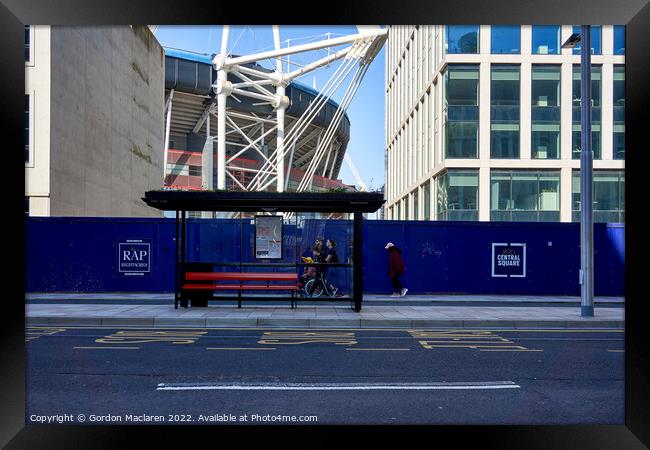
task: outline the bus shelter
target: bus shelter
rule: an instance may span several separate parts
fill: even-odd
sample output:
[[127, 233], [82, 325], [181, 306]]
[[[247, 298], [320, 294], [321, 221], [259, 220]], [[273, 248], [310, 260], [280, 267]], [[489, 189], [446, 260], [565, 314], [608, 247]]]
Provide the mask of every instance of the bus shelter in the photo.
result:
[[[362, 192], [256, 192], [234, 191], [188, 191], [163, 190], [146, 192], [143, 201], [152, 207], [165, 211], [175, 211], [175, 307], [206, 307], [209, 300], [236, 300], [240, 308], [243, 301], [290, 300], [292, 308], [301, 301], [349, 301], [355, 311], [360, 312], [363, 295], [362, 251], [363, 247], [363, 214], [375, 212], [384, 204], [383, 194]], [[335, 245], [336, 262], [319, 261], [315, 244], [319, 239], [325, 247]]]

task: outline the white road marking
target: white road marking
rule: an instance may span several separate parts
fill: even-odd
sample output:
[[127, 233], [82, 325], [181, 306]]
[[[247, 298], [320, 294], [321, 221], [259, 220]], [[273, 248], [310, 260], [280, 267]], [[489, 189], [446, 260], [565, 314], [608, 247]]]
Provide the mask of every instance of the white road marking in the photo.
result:
[[288, 383], [169, 383], [159, 383], [156, 390], [163, 391], [209, 390], [251, 390], [298, 391], [373, 390], [474, 390], [497, 389], [519, 389], [520, 386], [511, 381], [498, 381], [496, 382], [448, 382], [412, 383]]
[[118, 347], [114, 346], [98, 347], [84, 347], [78, 346], [80, 347], [73, 347], [73, 349], [99, 349], [103, 350], [106, 349], [106, 350], [110, 349], [125, 350], [134, 349], [138, 349], [141, 347]]

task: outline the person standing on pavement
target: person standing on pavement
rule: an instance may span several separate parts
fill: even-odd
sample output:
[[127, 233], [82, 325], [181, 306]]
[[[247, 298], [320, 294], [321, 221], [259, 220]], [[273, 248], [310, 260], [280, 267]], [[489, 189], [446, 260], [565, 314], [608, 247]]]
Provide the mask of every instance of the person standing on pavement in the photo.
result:
[[[336, 244], [334, 240], [328, 239], [326, 243], [327, 252], [325, 258], [325, 263], [332, 264], [339, 264], [339, 259], [336, 250]], [[337, 268], [331, 268], [331, 270], [328, 270], [330, 280], [328, 280], [330, 290], [333, 296], [338, 296], [337, 294], [339, 289], [336, 285], [338, 284], [338, 273]]]
[[408, 289], [403, 287], [402, 283], [400, 282], [399, 277], [404, 273], [405, 269], [400, 249], [391, 242], [388, 242], [385, 247], [389, 254], [388, 276], [390, 277], [393, 288], [393, 293], [391, 297], [401, 297], [405, 296]]

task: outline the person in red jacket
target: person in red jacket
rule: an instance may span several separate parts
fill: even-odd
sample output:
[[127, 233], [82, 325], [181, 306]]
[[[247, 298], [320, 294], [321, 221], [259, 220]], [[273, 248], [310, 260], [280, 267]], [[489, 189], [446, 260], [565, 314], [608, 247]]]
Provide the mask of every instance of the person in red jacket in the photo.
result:
[[391, 279], [393, 287], [393, 293], [390, 297], [396, 297], [405, 296], [408, 289], [403, 287], [399, 279], [399, 277], [403, 274], [405, 269], [400, 249], [390, 242], [384, 247], [389, 253], [389, 261], [388, 274]]

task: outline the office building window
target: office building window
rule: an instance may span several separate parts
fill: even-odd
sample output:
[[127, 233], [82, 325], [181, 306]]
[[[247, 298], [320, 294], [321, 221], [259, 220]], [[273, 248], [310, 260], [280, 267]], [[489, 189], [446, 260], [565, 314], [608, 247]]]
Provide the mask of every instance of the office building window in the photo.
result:
[[444, 101], [443, 122], [443, 152], [444, 158], [478, 158], [478, 121], [479, 105], [478, 101], [479, 89], [479, 65], [449, 65], [445, 74], [443, 97]]
[[454, 54], [465, 53], [474, 54], [478, 53], [478, 44], [479, 40], [478, 36], [479, 32], [479, 25], [459, 25], [451, 26], [449, 25], [445, 27], [445, 52], [449, 54]]
[[29, 216], [30, 206], [30, 197], [26, 196], [25, 197], [25, 211], [24, 209], [25, 216]]
[[423, 188], [423, 202], [424, 220], [430, 220], [430, 182], [427, 181], [424, 185]]
[[[602, 66], [598, 65], [591, 68], [591, 89], [592, 123], [592, 149], [594, 159], [602, 159], [601, 146], [601, 98], [602, 84], [601, 80]], [[581, 65], [573, 65], [573, 72], [572, 95], [572, 155], [573, 159], [580, 159], [581, 141]]]
[[613, 159], [625, 159], [625, 67], [621, 65], [614, 65], [613, 84]]
[[24, 116], [25, 124], [24, 122], [25, 134], [25, 163], [30, 163], [30, 143], [31, 145], [30, 138], [30, 95], [25, 95], [25, 105]]
[[533, 159], [558, 159], [560, 155], [560, 65], [532, 65], [532, 111], [531, 115], [532, 127], [531, 147]]
[[404, 220], [409, 220], [409, 205], [410, 195], [408, 195], [402, 200], [404, 204]]
[[419, 199], [418, 190], [416, 189], [413, 193], [412, 198], [413, 196], [413, 220], [419, 220], [419, 205], [418, 203]]
[[479, 177], [478, 170], [449, 170], [436, 178], [437, 188], [437, 197], [436, 208], [438, 220], [447, 220], [474, 221], [478, 220], [478, 187]]
[[[625, 176], [624, 171], [612, 170], [605, 171], [594, 171], [593, 176], [593, 216], [595, 222], [608, 222], [623, 223], [625, 210]], [[581, 202], [580, 199], [580, 174], [579, 170], [574, 170], [572, 174], [573, 176], [572, 189], [572, 219], [575, 223], [580, 221]]]
[[614, 26], [614, 42], [613, 53], [616, 55], [625, 55], [625, 26]]
[[519, 143], [520, 139], [520, 67], [516, 65], [493, 65], [491, 67], [491, 103], [490, 146], [491, 158], [520, 158], [520, 153]]
[[491, 27], [491, 54], [520, 54], [520, 44], [521, 40], [520, 27], [519, 25], [509, 26], [492, 26]]
[[560, 171], [494, 170], [491, 174], [491, 221], [560, 221]]
[[558, 25], [532, 25], [532, 54], [560, 54], [560, 33], [561, 27]]
[[[591, 48], [591, 55], [598, 55], [602, 54], [601, 45], [601, 36], [602, 26], [591, 26], [591, 31], [590, 36], [591, 40], [590, 44]], [[580, 43], [573, 48], [573, 55], [579, 55], [581, 51], [581, 45]], [[573, 33], [581, 34], [581, 26], [573, 26]]]

